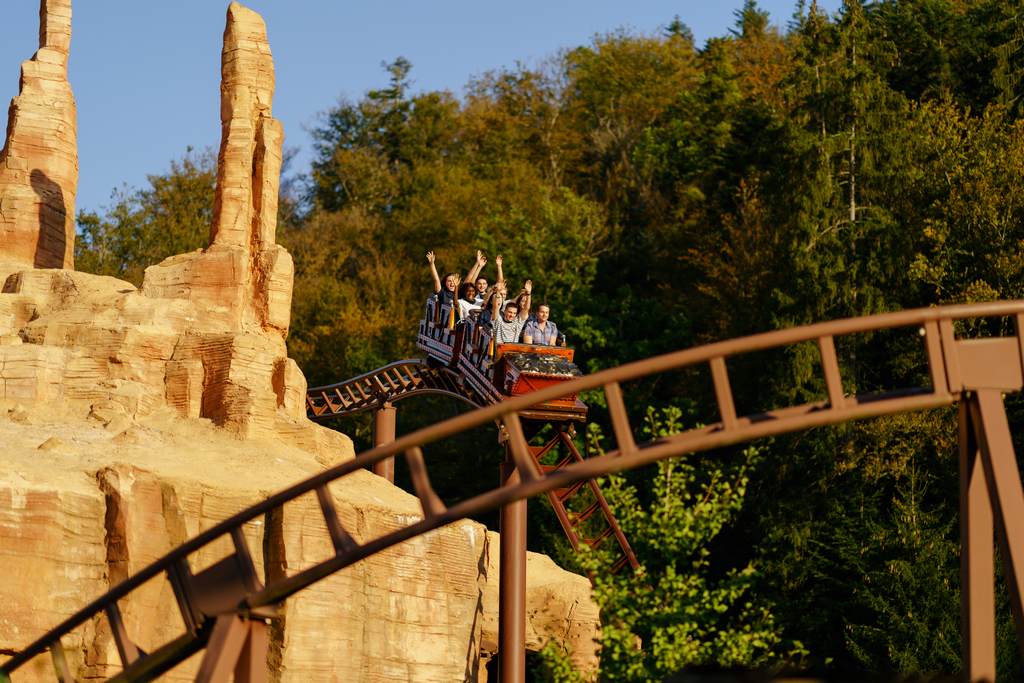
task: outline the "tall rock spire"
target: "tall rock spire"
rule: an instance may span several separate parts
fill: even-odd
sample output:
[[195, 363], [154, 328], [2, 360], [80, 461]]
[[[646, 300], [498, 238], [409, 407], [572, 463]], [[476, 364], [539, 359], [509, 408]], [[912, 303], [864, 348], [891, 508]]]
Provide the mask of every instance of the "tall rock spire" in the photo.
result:
[[221, 104], [222, 140], [219, 154], [215, 204], [208, 248], [202, 252], [174, 257], [146, 270], [142, 287], [144, 295], [161, 298], [187, 298], [222, 312], [226, 329], [270, 337], [283, 342], [289, 325], [293, 267], [290, 255], [275, 242], [278, 192], [282, 159], [283, 128], [280, 122], [270, 116], [275, 82], [273, 62], [262, 17], [234, 1], [228, 8], [222, 55]]
[[10, 105], [5, 143], [0, 155], [0, 258], [15, 268], [58, 268], [73, 269], [75, 198], [78, 180], [77, 121], [75, 101], [66, 76], [71, 34], [71, 0], [42, 0], [40, 4], [40, 47], [32, 58], [22, 63], [19, 94]]
[[248, 435], [273, 429], [275, 407], [289, 405], [301, 410], [306, 384], [294, 361], [288, 359], [285, 343], [290, 317], [293, 275], [292, 257], [275, 241], [279, 184], [282, 159], [283, 127], [270, 115], [275, 82], [273, 62], [262, 17], [234, 1], [228, 8], [222, 55], [221, 107], [222, 139], [219, 155], [215, 207], [210, 229], [210, 243], [207, 249], [172, 257], [146, 269], [140, 294], [155, 299], [186, 299], [196, 306], [204, 320], [215, 321], [219, 336], [192, 336], [177, 345], [167, 379], [167, 396], [190, 397], [202, 387], [201, 397], [195, 400], [198, 413], [223, 425], [235, 425]]

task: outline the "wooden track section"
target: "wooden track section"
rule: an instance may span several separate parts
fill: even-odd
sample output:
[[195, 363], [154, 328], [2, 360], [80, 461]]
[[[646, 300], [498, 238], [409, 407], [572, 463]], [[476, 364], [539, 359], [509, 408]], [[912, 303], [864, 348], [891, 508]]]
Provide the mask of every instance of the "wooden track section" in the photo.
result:
[[[1006, 575], [1014, 578], [1013, 587], [1024, 585], [1024, 495], [1000, 396], [1024, 387], [1024, 300], [913, 310], [812, 325], [721, 342], [628, 364], [475, 410], [398, 438], [287, 489], [207, 530], [109, 591], [0, 666], [0, 682], [17, 681], [17, 670], [36, 656], [50, 650], [62, 683], [70, 683], [60, 642], [63, 635], [94, 620], [108, 620], [125, 669], [115, 680], [134, 681], [151, 680], [192, 652], [206, 649], [198, 681], [227, 681], [233, 666], [236, 683], [261, 680], [259, 646], [266, 643], [263, 624], [289, 596], [364, 558], [449, 523], [609, 473], [638, 467], [666, 458], [790, 432], [895, 413], [937, 408], [963, 401], [961, 457], [974, 510], [966, 512], [968, 529], [980, 530], [974, 540], [963, 538], [966, 567], [976, 570], [963, 591], [965, 622], [965, 671], [971, 680], [995, 679], [995, 645], [985, 636], [993, 587], [993, 575], [980, 576], [986, 543], [990, 568], [993, 537], [999, 537]], [[433, 491], [421, 446], [497, 419], [507, 432], [510, 451], [519, 472], [519, 483], [494, 489], [448, 508]], [[423, 519], [359, 545], [339, 521], [327, 484], [395, 455], [405, 456], [423, 509]], [[746, 415], [738, 415], [732, 396], [726, 361], [736, 355], [807, 342], [816, 343], [828, 399]], [[637, 442], [619, 384], [623, 382], [684, 367], [707, 364], [721, 418], [716, 423], [646, 442]], [[264, 586], [258, 581], [241, 526], [311, 491], [318, 496], [335, 555], [300, 572]], [[604, 392], [616, 444], [602, 455], [576, 461], [547, 472], [538, 466], [518, 413], [536, 404], [591, 389]], [[836, 336], [907, 326], [920, 335], [931, 385], [858, 395], [846, 395], [833, 341]], [[169, 577], [186, 632], [151, 653], [142, 653], [128, 639], [116, 602], [160, 574]], [[956, 339], [953, 323], [960, 319], [1009, 317], [1018, 332], [1006, 338]], [[193, 575], [186, 559], [191, 553], [223, 537], [230, 538], [235, 552], [211, 567]], [[1019, 591], [1010, 591], [1015, 615], [1024, 614]], [[988, 500], [989, 517], [978, 516], [977, 503]]]

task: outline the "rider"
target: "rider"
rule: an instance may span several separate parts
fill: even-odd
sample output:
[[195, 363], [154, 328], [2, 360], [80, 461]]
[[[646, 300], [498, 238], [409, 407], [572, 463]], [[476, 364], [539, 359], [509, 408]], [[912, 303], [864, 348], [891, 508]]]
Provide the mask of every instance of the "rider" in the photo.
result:
[[[500, 310], [500, 305], [498, 297], [492, 297], [492, 325], [494, 342], [500, 344], [511, 344], [518, 343], [520, 335], [529, 313], [532, 288], [532, 281], [527, 280], [519, 298], [521, 305], [515, 301], [510, 301], [505, 305], [504, 310]], [[499, 280], [497, 285], [505, 286], [504, 280]]]
[[[442, 304], [453, 304], [456, 298], [456, 292], [463, 279], [455, 272], [446, 273], [443, 278], [439, 277], [435, 264], [435, 253], [431, 251], [426, 255], [434, 282], [434, 290]], [[477, 276], [487, 260], [482, 251], [478, 250], [476, 262], [467, 275], [466, 282], [472, 282]]]
[[547, 345], [552, 346], [557, 345], [558, 335], [558, 331], [555, 323], [549, 320], [550, 311], [550, 307], [548, 303], [543, 303], [538, 306], [535, 321], [531, 320], [525, 326], [523, 332], [523, 340], [525, 344]]

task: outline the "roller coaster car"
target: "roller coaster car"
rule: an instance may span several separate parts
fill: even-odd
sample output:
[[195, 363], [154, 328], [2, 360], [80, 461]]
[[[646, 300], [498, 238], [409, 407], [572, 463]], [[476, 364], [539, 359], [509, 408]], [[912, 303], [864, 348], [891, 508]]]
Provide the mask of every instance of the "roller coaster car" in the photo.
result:
[[[465, 321], [456, 322], [452, 305], [440, 303], [433, 295], [428, 300], [424, 318], [420, 321], [417, 346], [427, 352], [432, 359], [459, 373], [461, 381], [467, 383], [479, 394], [492, 402], [498, 402], [572, 379], [583, 375], [573, 362], [574, 350], [570, 348], [520, 344], [493, 344], [490, 326], [479, 322], [480, 310], [472, 310]], [[524, 411], [524, 417], [584, 420], [588, 407], [574, 394], [535, 406], [531, 411]]]

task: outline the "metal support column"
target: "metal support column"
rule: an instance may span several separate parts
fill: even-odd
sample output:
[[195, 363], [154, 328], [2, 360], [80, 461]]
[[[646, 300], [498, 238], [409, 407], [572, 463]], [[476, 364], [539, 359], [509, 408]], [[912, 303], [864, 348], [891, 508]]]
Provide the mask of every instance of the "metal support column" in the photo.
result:
[[[374, 448], [392, 443], [395, 439], [396, 421], [396, 408], [389, 402], [383, 401], [374, 409], [373, 418], [373, 438]], [[391, 483], [394, 483], [394, 457], [390, 457], [380, 461], [374, 465], [374, 473], [386, 479]]]
[[972, 391], [967, 402], [978, 441], [988, 494], [993, 514], [994, 526], [1004, 568], [1004, 574], [1015, 624], [1019, 650], [1024, 657], [1024, 603], [1021, 598], [1024, 587], [1024, 530], [1019, 521], [1024, 518], [1024, 491], [1000, 390], [979, 389]]
[[962, 670], [971, 682], [996, 680], [996, 653], [994, 587], [994, 534], [992, 509], [975, 430], [966, 400], [959, 404], [959, 450], [961, 562], [962, 662]]
[[[526, 575], [527, 501], [524, 499], [501, 507], [500, 516], [499, 641], [498, 647], [499, 667], [499, 683], [524, 683], [526, 672], [525, 652], [526, 588]], [[506, 462], [501, 465], [501, 486], [514, 486], [520, 484], [520, 476], [512, 459], [508, 444], [506, 444]]]

